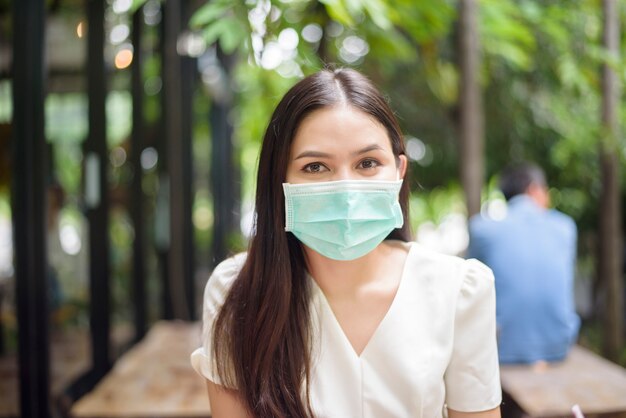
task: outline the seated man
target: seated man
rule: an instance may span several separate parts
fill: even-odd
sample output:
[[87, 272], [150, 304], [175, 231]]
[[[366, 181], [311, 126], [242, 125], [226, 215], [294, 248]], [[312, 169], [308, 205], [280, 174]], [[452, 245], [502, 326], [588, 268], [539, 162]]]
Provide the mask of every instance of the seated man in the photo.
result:
[[497, 313], [499, 358], [501, 363], [532, 363], [540, 361], [556, 361], [564, 359], [571, 345], [576, 341], [580, 323], [574, 307], [573, 285], [575, 266], [577, 233], [575, 223], [569, 216], [548, 207], [550, 202], [544, 172], [532, 164], [525, 163], [507, 168], [501, 175], [500, 187], [508, 203], [506, 218], [500, 220], [489, 219], [479, 214], [470, 219], [470, 242], [468, 256], [482, 261], [493, 270], [495, 277]]

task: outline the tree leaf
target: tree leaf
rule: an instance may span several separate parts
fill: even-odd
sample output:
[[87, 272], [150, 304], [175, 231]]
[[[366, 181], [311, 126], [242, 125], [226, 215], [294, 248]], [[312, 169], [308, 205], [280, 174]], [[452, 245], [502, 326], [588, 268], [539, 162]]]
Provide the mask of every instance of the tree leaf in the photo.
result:
[[222, 50], [227, 54], [231, 54], [240, 47], [244, 45], [244, 41], [247, 35], [247, 32], [239, 20], [233, 17], [224, 19], [224, 29], [219, 40]]
[[346, 26], [353, 27], [355, 24], [354, 20], [351, 14], [345, 4], [340, 0], [320, 0], [321, 3], [324, 4], [328, 14], [332, 19]]
[[228, 28], [227, 27], [228, 23], [228, 19], [220, 19], [206, 26], [202, 33], [202, 35], [206, 43], [210, 45], [216, 42]]
[[386, 30], [391, 28], [392, 24], [391, 20], [389, 18], [389, 14], [387, 5], [383, 1], [377, 0], [363, 0], [363, 4], [365, 9], [375, 25], [382, 29]]
[[231, 6], [220, 2], [211, 2], [204, 5], [196, 11], [190, 20], [190, 26], [193, 28], [198, 28], [209, 24], [213, 22], [223, 15]]
[[135, 12], [147, 2], [147, 0], [133, 0], [130, 8], [130, 12], [133, 13]]

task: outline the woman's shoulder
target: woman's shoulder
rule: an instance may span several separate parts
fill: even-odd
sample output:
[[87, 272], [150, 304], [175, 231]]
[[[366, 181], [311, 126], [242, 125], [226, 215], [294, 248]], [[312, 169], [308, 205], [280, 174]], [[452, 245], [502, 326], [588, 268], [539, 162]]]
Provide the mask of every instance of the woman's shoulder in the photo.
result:
[[247, 252], [242, 252], [225, 259], [216, 266], [211, 275], [211, 278], [218, 277], [222, 278], [227, 277], [238, 274], [246, 260], [247, 256]]
[[222, 305], [233, 283], [238, 276], [241, 269], [247, 258], [247, 253], [243, 252], [235, 255], [224, 260], [217, 265], [211, 274], [206, 284], [204, 296], [205, 308], [216, 308]]
[[428, 248], [418, 243], [412, 242], [407, 262], [411, 264], [407, 268], [411, 270], [419, 277], [433, 280], [439, 284], [445, 284], [464, 287], [486, 286], [488, 287], [493, 284], [493, 274], [491, 269], [476, 259], [465, 259], [458, 256], [442, 253]]
[[428, 269], [444, 269], [439, 272], [441, 273], [448, 273], [460, 268], [464, 260], [460, 257], [444, 253], [437, 251], [417, 242], [411, 242], [407, 262], [412, 264], [414, 268], [421, 270]]

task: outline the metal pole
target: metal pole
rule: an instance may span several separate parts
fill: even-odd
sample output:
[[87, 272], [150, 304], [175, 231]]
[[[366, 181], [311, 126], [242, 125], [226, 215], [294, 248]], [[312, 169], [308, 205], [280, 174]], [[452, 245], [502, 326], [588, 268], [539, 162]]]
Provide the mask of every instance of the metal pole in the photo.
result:
[[156, 202], [155, 223], [155, 243], [159, 264], [159, 271], [162, 287], [161, 291], [162, 309], [162, 318], [167, 320], [174, 318], [170, 285], [169, 255], [170, 251], [170, 195], [168, 171], [169, 159], [167, 146], [166, 123], [165, 117], [170, 109], [167, 101], [168, 95], [165, 90], [167, 82], [167, 61], [169, 57], [166, 52], [168, 46], [166, 30], [166, 19], [169, 11], [161, 5], [162, 18], [160, 25], [159, 47], [161, 58], [161, 78], [163, 82], [163, 87], [160, 94], [161, 114], [157, 139], [157, 147], [159, 158], [158, 166], [159, 188]]
[[107, 177], [108, 153], [106, 138], [106, 116], [105, 111], [106, 89], [106, 81], [104, 55], [104, 0], [87, 0], [88, 44], [87, 78], [89, 133], [85, 146], [85, 200], [89, 225], [90, 271], [90, 319], [92, 346], [92, 369], [95, 379], [101, 379], [110, 369], [109, 345], [110, 325], [110, 276], [109, 253], [109, 198]]
[[194, 233], [192, 218], [193, 196], [193, 165], [192, 150], [193, 112], [192, 108], [195, 74], [195, 59], [184, 57], [182, 61], [182, 123], [183, 133], [181, 137], [182, 187], [182, 227], [182, 253], [184, 288], [188, 319], [196, 320], [194, 279], [195, 265], [195, 256]]
[[44, 182], [46, 161], [44, 131], [44, 59], [45, 10], [43, 1], [14, 1], [13, 6], [13, 28], [28, 28], [28, 30], [14, 31], [13, 54], [13, 103], [14, 107], [13, 126], [14, 131], [12, 152], [13, 170], [12, 198], [13, 234], [15, 253], [15, 273], [18, 327], [20, 394], [21, 416], [26, 418], [50, 417], [49, 326], [47, 284], [46, 223], [46, 200]]
[[143, 22], [143, 9], [139, 8], [134, 14], [132, 20], [133, 28], [132, 41], [134, 48], [134, 54], [132, 68], [132, 99], [133, 103], [131, 161], [134, 172], [132, 183], [132, 200], [131, 215], [134, 227], [133, 256], [133, 297], [135, 329], [135, 341], [139, 340], [145, 335], [146, 326], [145, 241], [144, 236], [145, 232], [144, 223], [144, 196], [142, 188], [143, 171], [141, 164], [141, 153], [144, 148], [144, 139], [145, 133], [143, 115], [143, 104], [144, 96], [143, 91], [142, 62], [143, 56], [141, 47]]
[[[188, 318], [192, 320], [196, 320], [195, 297], [195, 250], [193, 220], [193, 159], [192, 155], [193, 141], [193, 105], [194, 87], [197, 73], [196, 68], [197, 63], [195, 58], [181, 56], [181, 89], [182, 97], [181, 110], [182, 122], [181, 126], [182, 132], [181, 138], [182, 192], [182, 253], [184, 288]], [[183, 17], [182, 26], [186, 27], [193, 11], [190, 2], [183, 2], [183, 8], [182, 13]]]
[[178, 37], [181, 31], [182, 1], [169, 1], [164, 4], [164, 14], [163, 19], [165, 25], [163, 75], [165, 138], [165, 143], [168, 156], [169, 199], [170, 211], [169, 274], [169, 288], [172, 304], [174, 317], [178, 319], [191, 319], [188, 309], [189, 303], [185, 289], [185, 284], [189, 279], [185, 277], [186, 272], [184, 252], [185, 234], [185, 217], [189, 222], [190, 214], [185, 213], [185, 184], [184, 169], [183, 165], [185, 150], [185, 146], [190, 144], [189, 138], [183, 138], [183, 125], [182, 62], [177, 50]]
[[[213, 263], [217, 264], [227, 256], [229, 251], [228, 244], [229, 236], [237, 231], [239, 216], [238, 202], [239, 196], [238, 178], [237, 169], [234, 163], [234, 151], [232, 141], [233, 127], [229, 117], [232, 105], [230, 96], [220, 98], [215, 97], [211, 106], [210, 121], [212, 143], [211, 166], [211, 184], [213, 196], [214, 215], [213, 238]], [[234, 58], [228, 55], [223, 54], [218, 46], [217, 55], [224, 72], [224, 83], [230, 85], [231, 70]]]

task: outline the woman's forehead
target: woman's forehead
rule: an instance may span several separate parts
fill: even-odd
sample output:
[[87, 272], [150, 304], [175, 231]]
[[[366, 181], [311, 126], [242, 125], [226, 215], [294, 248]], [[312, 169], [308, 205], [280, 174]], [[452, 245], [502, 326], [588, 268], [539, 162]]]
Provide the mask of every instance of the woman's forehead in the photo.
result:
[[354, 107], [341, 105], [318, 109], [305, 117], [300, 124], [291, 145], [292, 154], [302, 149], [307, 148], [315, 149], [326, 148], [338, 151], [350, 151], [377, 144], [381, 149], [391, 151], [391, 144], [387, 130], [376, 118]]

